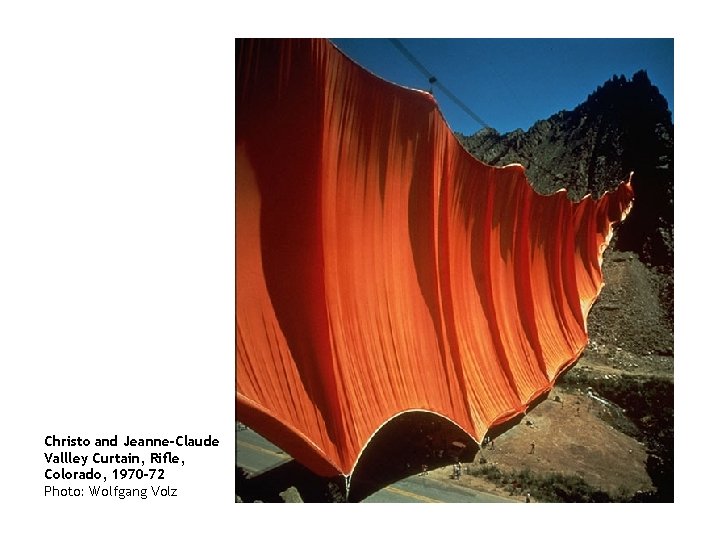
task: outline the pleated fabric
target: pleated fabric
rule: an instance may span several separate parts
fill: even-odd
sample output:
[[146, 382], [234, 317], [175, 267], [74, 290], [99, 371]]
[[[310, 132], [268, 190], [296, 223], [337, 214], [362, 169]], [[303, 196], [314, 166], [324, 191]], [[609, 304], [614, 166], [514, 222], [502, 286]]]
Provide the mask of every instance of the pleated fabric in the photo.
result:
[[575, 361], [587, 343], [586, 315], [602, 287], [601, 256], [611, 237], [613, 223], [623, 220], [633, 203], [630, 179], [598, 200], [569, 201], [564, 191], [546, 197], [532, 191], [522, 166], [490, 167], [468, 154], [452, 134], [431, 94], [394, 85], [367, 72], [325, 40], [239, 40], [237, 44], [236, 101], [236, 415], [244, 422], [320, 475], [351, 474], [365, 445], [385, 422], [406, 410], [426, 410], [446, 417], [479, 441], [489, 428], [525, 411], [530, 402], [549, 391], [557, 376]]

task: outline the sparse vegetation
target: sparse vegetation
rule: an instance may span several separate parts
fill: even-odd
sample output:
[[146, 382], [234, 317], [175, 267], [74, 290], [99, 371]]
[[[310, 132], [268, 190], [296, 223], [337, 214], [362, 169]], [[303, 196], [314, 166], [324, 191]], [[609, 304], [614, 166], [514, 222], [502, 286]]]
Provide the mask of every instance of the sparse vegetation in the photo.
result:
[[625, 490], [613, 495], [591, 486], [579, 476], [554, 473], [547, 475], [538, 474], [526, 469], [516, 472], [504, 472], [494, 465], [483, 465], [481, 466], [470, 466], [468, 473], [474, 476], [483, 476], [503, 488], [512, 496], [530, 493], [535, 500], [542, 502], [630, 502], [631, 498]]
[[[647, 447], [648, 453], [647, 470], [656, 488], [656, 493], [651, 497], [646, 495], [642, 500], [672, 501], [674, 484], [674, 386], [672, 380], [664, 378], [623, 375], [609, 379], [593, 377], [592, 371], [570, 369], [563, 377], [561, 383], [564, 387], [579, 389], [590, 387], [599, 395], [609, 400], [621, 408], [624, 414], [614, 417], [610, 415], [605, 419], [617, 429], [631, 436], [640, 438]], [[633, 423], [629, 425], [625, 418], [630, 419]]]

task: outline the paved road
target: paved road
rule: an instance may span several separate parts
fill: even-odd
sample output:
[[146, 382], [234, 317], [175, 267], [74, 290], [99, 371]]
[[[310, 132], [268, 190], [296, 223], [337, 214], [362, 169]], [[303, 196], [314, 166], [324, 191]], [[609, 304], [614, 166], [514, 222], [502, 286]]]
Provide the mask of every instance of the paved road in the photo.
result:
[[382, 503], [389, 502], [396, 503], [417, 502], [428, 503], [488, 503], [517, 502], [512, 500], [458, 486], [454, 486], [445, 482], [422, 476], [412, 476], [397, 482], [374, 493], [362, 501], [366, 503]]
[[[382, 503], [386, 502], [401, 503], [405, 502], [420, 503], [455, 503], [459, 502], [468, 503], [517, 502], [512, 500], [454, 485], [424, 476], [417, 475], [403, 479], [372, 494], [361, 502], [370, 503]], [[236, 464], [254, 476], [272, 469], [278, 471], [281, 464], [292, 462], [291, 457], [279, 448], [249, 429], [238, 430], [236, 432]], [[267, 472], [263, 478], [268, 477]]]
[[236, 465], [243, 468], [251, 474], [255, 474], [291, 460], [292, 458], [280, 449], [250, 429], [236, 429]]

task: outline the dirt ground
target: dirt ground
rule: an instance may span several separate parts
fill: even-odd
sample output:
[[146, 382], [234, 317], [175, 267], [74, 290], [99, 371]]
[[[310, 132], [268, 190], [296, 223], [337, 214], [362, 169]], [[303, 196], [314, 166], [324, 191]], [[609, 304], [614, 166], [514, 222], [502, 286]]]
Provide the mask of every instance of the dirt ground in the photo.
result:
[[[524, 416], [521, 422], [496, 438], [492, 449], [486, 447], [477, 453], [475, 463], [482, 463], [482, 459], [504, 471], [528, 469], [536, 473], [547, 474], [557, 472], [567, 475], [578, 475], [591, 485], [612, 494], [629, 493], [652, 489], [652, 483], [645, 469], [646, 450], [642, 443], [618, 431], [604, 421], [601, 416], [606, 405], [586, 395], [554, 390], [548, 399], [542, 402]], [[489, 480], [464, 474], [459, 481], [449, 480], [452, 467], [445, 467], [431, 472], [433, 477], [501, 495], [508, 496], [506, 492]], [[532, 452], [532, 442], [536, 446]]]
[[[673, 380], [673, 323], [664, 306], [668, 301], [661, 296], [669, 288], [662, 283], [667, 278], [647, 267], [632, 253], [607, 253], [602, 267], [606, 285], [591, 311], [588, 322], [590, 341], [586, 350], [569, 374], [589, 382], [587, 387], [575, 388], [558, 385], [517, 424], [496, 438], [493, 449], [481, 449], [476, 455], [475, 464], [486, 462], [505, 472], [527, 469], [537, 474], [559, 473], [579, 476], [592, 486], [614, 495], [651, 490], [654, 486], [646, 470], [647, 450], [639, 433], [634, 438], [618, 430], [609, 419], [632, 422], [623, 416], [625, 411], [600, 395], [591, 385], [602, 378], [604, 383], [635, 377]], [[437, 479], [455, 483], [505, 496], [509, 494], [488, 479], [465, 474], [458, 480], [450, 480], [451, 466], [430, 472]]]

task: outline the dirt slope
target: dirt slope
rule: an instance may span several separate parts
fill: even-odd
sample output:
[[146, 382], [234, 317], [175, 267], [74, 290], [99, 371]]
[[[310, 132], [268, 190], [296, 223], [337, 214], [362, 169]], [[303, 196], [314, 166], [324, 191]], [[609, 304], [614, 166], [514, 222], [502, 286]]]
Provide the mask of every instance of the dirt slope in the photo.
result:
[[[516, 425], [496, 437], [493, 448], [487, 447], [479, 451], [470, 467], [493, 466], [504, 473], [517, 473], [526, 469], [537, 475], [561, 474], [578, 476], [591, 486], [616, 497], [630, 496], [639, 491], [650, 492], [656, 489], [655, 483], [668, 481], [657, 475], [672, 475], [672, 440], [673, 325], [666, 308], [668, 302], [662, 296], [666, 288], [661, 275], [646, 266], [633, 253], [607, 253], [603, 267], [606, 285], [591, 312], [588, 323], [590, 344], [577, 363], [561, 378], [557, 387]], [[508, 496], [508, 492], [485, 477], [464, 476], [459, 480], [450, 480], [451, 468], [446, 467], [432, 472], [435, 477]], [[659, 457], [648, 467], [648, 457], [651, 452]], [[669, 470], [657, 470], [657, 459]], [[531, 454], [531, 443], [536, 447]], [[525, 499], [516, 493], [515, 498]]]

